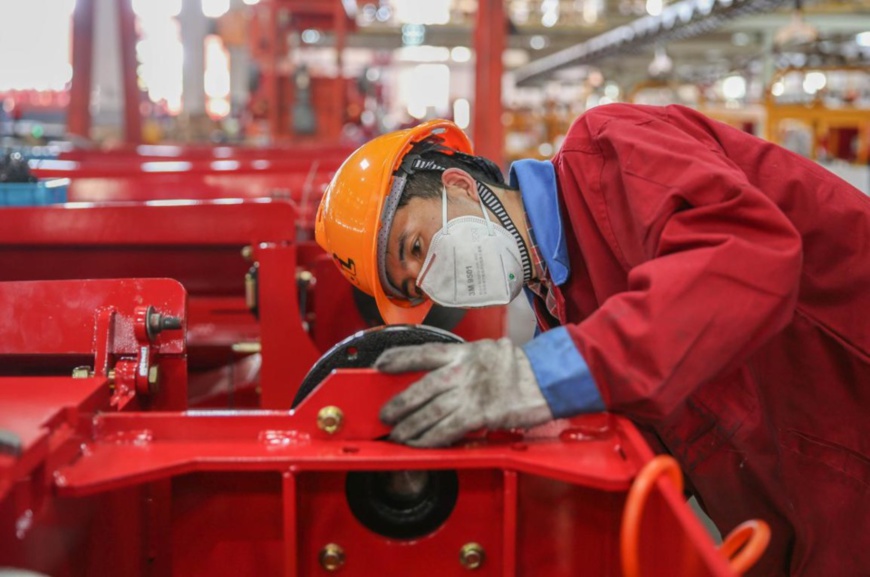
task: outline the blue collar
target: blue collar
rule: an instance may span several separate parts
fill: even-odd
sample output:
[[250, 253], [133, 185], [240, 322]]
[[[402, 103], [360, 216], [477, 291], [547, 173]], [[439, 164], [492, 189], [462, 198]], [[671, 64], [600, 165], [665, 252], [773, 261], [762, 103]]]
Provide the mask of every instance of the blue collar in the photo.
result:
[[552, 281], [555, 285], [560, 286], [565, 283], [570, 273], [570, 265], [559, 205], [557, 185], [554, 165], [549, 161], [540, 161], [532, 159], [522, 159], [511, 164], [509, 177], [511, 186], [520, 189], [525, 209], [533, 231], [534, 237], [540, 253], [546, 264]]

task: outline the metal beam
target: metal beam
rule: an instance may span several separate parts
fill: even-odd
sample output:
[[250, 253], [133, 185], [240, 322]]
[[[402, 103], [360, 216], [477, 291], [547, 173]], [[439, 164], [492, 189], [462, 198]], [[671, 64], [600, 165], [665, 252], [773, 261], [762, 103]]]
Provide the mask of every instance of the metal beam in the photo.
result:
[[[870, 13], [834, 14], [819, 14], [805, 11], [803, 17], [806, 23], [815, 26], [826, 33], [857, 33], [870, 30]], [[731, 23], [724, 29], [735, 31], [752, 32], [771, 30], [777, 30], [788, 24], [792, 18], [790, 12], [780, 14], [771, 14], [757, 15], [750, 19], [742, 20], [739, 24]]]
[[477, 24], [474, 36], [474, 46], [476, 57], [475, 96], [473, 107], [473, 137], [475, 145], [475, 153], [485, 157], [501, 166], [504, 154], [502, 115], [501, 88], [503, 69], [503, 56], [507, 28], [503, 0], [478, 0]]
[[710, 32], [720, 27], [727, 21], [746, 15], [772, 11], [788, 0], [682, 0], [664, 7], [660, 15], [643, 17], [594, 37], [584, 42], [532, 62], [516, 70], [515, 75], [518, 86], [527, 86], [546, 79], [559, 69], [593, 63], [607, 56], [634, 50], [651, 43], [685, 39]]
[[67, 109], [67, 133], [89, 139], [91, 125], [90, 102], [93, 66], [93, 37], [95, 17], [94, 0], [78, 0], [74, 11], [72, 47], [73, 74], [71, 83], [69, 103]]
[[137, 70], [138, 64], [135, 49], [137, 38], [135, 20], [135, 15], [132, 8], [131, 0], [118, 0], [118, 12], [120, 36], [121, 68], [124, 96], [124, 126], [125, 142], [129, 144], [138, 144], [142, 142], [142, 121], [140, 91], [138, 85]]

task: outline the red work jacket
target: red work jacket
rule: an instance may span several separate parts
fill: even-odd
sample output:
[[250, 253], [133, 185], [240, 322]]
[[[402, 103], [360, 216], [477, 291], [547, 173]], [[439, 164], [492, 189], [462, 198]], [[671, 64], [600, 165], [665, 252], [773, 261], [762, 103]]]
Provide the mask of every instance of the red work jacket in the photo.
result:
[[[655, 443], [678, 459], [699, 501], [724, 534], [748, 518], [762, 518], [772, 526], [772, 544], [751, 575], [833, 576], [870, 575], [870, 198], [812, 162], [683, 107], [648, 107], [614, 104], [593, 109], [576, 120], [554, 160], [571, 269], [570, 279], [555, 291], [561, 310], [551, 324], [564, 324], [590, 368], [608, 409], [632, 418]], [[548, 324], [545, 306], [536, 300], [539, 321]]]

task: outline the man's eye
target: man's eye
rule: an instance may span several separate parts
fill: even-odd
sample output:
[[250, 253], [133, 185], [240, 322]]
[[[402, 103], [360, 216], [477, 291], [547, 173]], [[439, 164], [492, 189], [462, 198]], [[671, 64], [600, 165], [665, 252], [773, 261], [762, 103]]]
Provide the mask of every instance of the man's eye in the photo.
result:
[[413, 256], [418, 257], [420, 256], [421, 252], [421, 243], [419, 239], [416, 239], [413, 245], [411, 252]]

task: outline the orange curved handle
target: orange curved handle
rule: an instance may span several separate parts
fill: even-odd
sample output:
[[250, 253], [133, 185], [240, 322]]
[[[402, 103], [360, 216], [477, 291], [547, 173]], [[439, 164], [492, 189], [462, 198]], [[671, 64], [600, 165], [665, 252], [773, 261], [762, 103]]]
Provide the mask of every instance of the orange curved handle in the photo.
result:
[[[640, 524], [644, 508], [651, 490], [660, 476], [666, 473], [679, 493], [683, 491], [683, 480], [679, 465], [675, 459], [666, 455], [659, 455], [646, 464], [637, 476], [630, 489], [626, 501], [621, 526], [621, 539], [620, 550], [624, 577], [640, 577], [640, 569], [638, 557]], [[728, 560], [732, 569], [736, 574], [741, 575], [751, 568], [764, 552], [770, 540], [769, 526], [762, 520], [751, 520], [743, 523], [733, 530], [725, 539], [719, 550]]]
[[631, 487], [626, 500], [621, 526], [621, 557], [624, 577], [640, 577], [640, 568], [638, 558], [640, 524], [644, 508], [650, 492], [658, 478], [663, 474], [667, 474], [680, 493], [683, 489], [683, 482], [680, 467], [676, 460], [666, 455], [660, 455], [655, 457], [641, 469]]
[[729, 561], [732, 569], [737, 573], [741, 575], [747, 571], [754, 565], [764, 552], [770, 540], [770, 529], [767, 523], [761, 520], [756, 519], [746, 521], [738, 526], [727, 535], [719, 549]]

